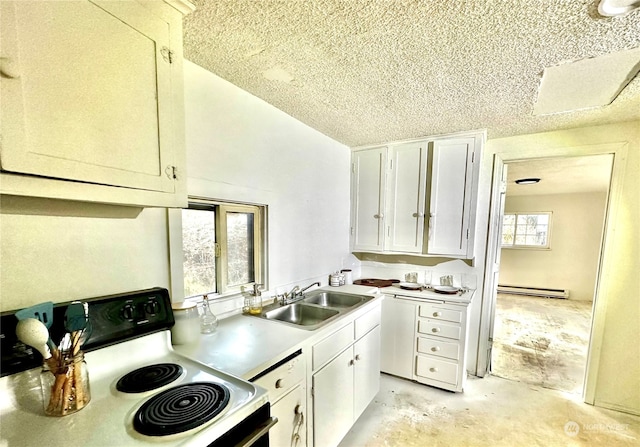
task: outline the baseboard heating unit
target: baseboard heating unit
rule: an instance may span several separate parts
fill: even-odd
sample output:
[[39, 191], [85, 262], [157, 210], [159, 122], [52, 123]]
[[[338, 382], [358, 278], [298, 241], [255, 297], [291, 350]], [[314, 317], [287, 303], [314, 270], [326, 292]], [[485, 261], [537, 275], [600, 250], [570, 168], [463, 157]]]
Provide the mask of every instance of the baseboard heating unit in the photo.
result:
[[520, 286], [498, 285], [497, 291], [500, 293], [520, 295], [544, 297], [550, 298], [569, 299], [569, 291], [565, 289], [556, 289], [540, 288]]

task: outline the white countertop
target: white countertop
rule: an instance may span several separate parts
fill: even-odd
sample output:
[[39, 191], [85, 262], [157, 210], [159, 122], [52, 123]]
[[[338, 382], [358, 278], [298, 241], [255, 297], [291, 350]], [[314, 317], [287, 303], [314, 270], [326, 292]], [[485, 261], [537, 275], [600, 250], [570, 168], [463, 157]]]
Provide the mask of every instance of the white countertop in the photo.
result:
[[425, 299], [451, 303], [468, 305], [471, 301], [475, 293], [475, 290], [471, 289], [461, 294], [445, 294], [436, 292], [432, 290], [416, 291], [403, 289], [396, 285], [392, 285], [392, 286], [380, 289], [380, 293], [404, 297], [417, 300], [425, 300]]
[[375, 299], [343, 315], [325, 326], [313, 331], [302, 329], [278, 322], [247, 315], [237, 315], [221, 320], [215, 334], [202, 334], [196, 342], [182, 345], [174, 345], [174, 349], [179, 353], [216, 369], [248, 380], [273, 364], [299, 349], [304, 345], [320, 339], [334, 328], [346, 315], [354, 315], [366, 312], [375, 303], [383, 299], [383, 294], [375, 294], [379, 289], [366, 286], [346, 285], [338, 287], [323, 287], [322, 290], [368, 295], [375, 295]]

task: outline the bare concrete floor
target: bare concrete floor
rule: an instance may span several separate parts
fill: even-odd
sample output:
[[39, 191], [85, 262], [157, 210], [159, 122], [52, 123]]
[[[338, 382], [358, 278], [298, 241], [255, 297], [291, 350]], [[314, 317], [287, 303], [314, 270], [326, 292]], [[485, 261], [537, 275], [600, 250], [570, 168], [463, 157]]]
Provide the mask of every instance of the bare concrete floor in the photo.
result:
[[386, 446], [409, 447], [444, 446], [608, 446], [640, 446], [640, 417], [586, 405], [576, 395], [491, 376], [469, 379], [464, 393], [453, 393], [382, 374], [380, 391], [341, 443], [339, 447], [371, 447]]
[[500, 294], [497, 298], [491, 371], [493, 375], [544, 387], [582, 395], [591, 323], [592, 302]]

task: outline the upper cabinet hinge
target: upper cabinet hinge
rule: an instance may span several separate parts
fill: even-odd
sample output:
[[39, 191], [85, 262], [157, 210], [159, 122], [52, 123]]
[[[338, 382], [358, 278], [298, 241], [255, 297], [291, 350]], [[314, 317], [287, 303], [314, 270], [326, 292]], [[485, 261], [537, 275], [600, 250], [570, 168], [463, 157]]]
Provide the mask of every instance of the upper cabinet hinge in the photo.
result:
[[392, 171], [393, 167], [393, 159], [390, 159], [389, 162], [389, 169], [391, 169]]
[[356, 166], [355, 162], [353, 162], [351, 167], [351, 171], [354, 175], [356, 171]]
[[472, 158], [471, 162], [474, 163], [475, 161], [475, 151], [473, 151], [472, 154]]
[[466, 231], [466, 239], [468, 240], [470, 235], [470, 231], [468, 228]]
[[350, 234], [353, 235], [354, 235], [354, 227], [352, 227], [354, 226], [350, 227]]
[[165, 173], [168, 178], [173, 179], [178, 179], [178, 171], [177, 167], [172, 165], [168, 165], [165, 170]]
[[221, 256], [221, 248], [219, 243], [216, 243], [214, 244], [215, 248], [215, 257], [218, 258]]
[[173, 61], [174, 52], [169, 49], [169, 48], [165, 46], [166, 47], [162, 47], [161, 52], [160, 50], [162, 56], [165, 61], [171, 64]]

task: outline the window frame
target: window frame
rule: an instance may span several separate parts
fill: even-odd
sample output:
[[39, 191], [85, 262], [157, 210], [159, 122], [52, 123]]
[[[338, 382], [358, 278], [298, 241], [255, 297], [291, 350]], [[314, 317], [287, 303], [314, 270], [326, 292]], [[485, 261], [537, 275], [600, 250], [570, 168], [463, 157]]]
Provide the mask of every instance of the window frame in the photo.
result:
[[[267, 205], [224, 201], [200, 197], [188, 196], [188, 207], [168, 210], [169, 222], [171, 277], [171, 284], [172, 296], [181, 296], [185, 300], [196, 299], [206, 293], [211, 298], [217, 298], [241, 294], [244, 288], [251, 288], [254, 283], [265, 284], [267, 268], [266, 219]], [[203, 291], [195, 295], [185, 296], [184, 281], [182, 226], [182, 210], [189, 208], [205, 210], [209, 209], [215, 213], [216, 244], [218, 255], [216, 255], [216, 283], [217, 291]], [[253, 259], [254, 281], [248, 283], [229, 286], [226, 279], [227, 267], [227, 253], [226, 216], [228, 212], [237, 212], [253, 214]]]
[[[538, 250], [551, 250], [552, 222], [554, 212], [546, 211], [509, 212], [504, 211], [501, 223], [501, 249], [515, 249]], [[517, 231], [518, 223], [517, 225], [518, 216], [530, 216], [532, 215], [544, 215], [548, 216], [548, 219], [546, 245], [538, 245], [516, 244]], [[515, 223], [514, 224], [513, 243], [509, 245], [503, 244], [504, 232], [504, 221], [506, 216], [513, 215]]]

